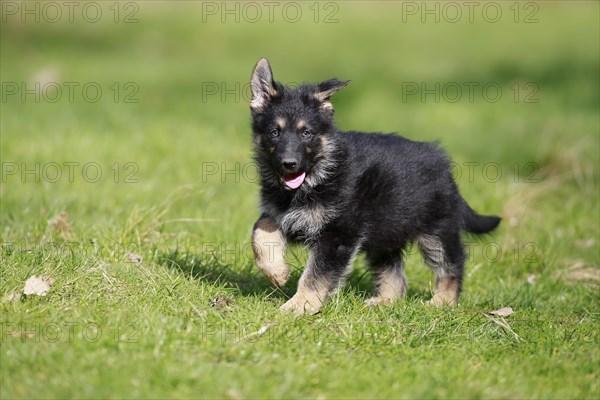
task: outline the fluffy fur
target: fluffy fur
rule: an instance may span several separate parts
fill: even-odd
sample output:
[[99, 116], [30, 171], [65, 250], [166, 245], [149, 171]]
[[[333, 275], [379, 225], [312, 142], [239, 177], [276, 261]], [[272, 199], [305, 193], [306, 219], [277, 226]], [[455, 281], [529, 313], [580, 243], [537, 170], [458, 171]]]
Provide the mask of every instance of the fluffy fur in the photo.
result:
[[[297, 292], [281, 309], [299, 314], [317, 312], [331, 294], [337, 290], [351, 269], [353, 259], [359, 251], [365, 252], [375, 278], [376, 292], [367, 305], [389, 303], [403, 295], [407, 289], [402, 253], [412, 241], [417, 243], [425, 260], [436, 275], [437, 282], [431, 303], [437, 305], [456, 305], [462, 284], [465, 254], [460, 231], [479, 234], [491, 231], [499, 224], [500, 218], [493, 216], [480, 216], [472, 210], [461, 196], [451, 174], [450, 162], [445, 154], [436, 144], [412, 141], [397, 135], [340, 131], [334, 124], [330, 97], [349, 82], [333, 79], [317, 84], [304, 84], [293, 90], [275, 81], [268, 61], [263, 58], [256, 64], [251, 80], [253, 97], [251, 107], [255, 157], [260, 170], [262, 214], [254, 227], [253, 242], [258, 266], [274, 283], [281, 286], [287, 282], [288, 271], [282, 253], [288, 241], [303, 241], [310, 249], [309, 260], [300, 280]], [[264, 237], [276, 238], [277, 247], [258, 242]], [[273, 248], [272, 254], [264, 253], [266, 248]], [[263, 233], [268, 226], [269, 235]]]

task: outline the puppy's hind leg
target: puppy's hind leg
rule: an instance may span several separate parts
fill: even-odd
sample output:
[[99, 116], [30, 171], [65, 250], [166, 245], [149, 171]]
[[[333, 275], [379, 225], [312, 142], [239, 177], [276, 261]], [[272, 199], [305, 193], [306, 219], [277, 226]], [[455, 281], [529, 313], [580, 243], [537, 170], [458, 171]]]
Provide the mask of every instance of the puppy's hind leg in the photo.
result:
[[375, 291], [375, 295], [371, 298], [365, 301], [365, 305], [370, 307], [382, 304], [387, 304], [391, 303], [395, 300], [401, 298], [405, 295], [407, 285], [404, 270], [404, 265], [401, 254], [389, 256], [380, 256], [368, 255], [369, 263], [374, 275]]
[[289, 269], [284, 258], [286, 242], [284, 235], [276, 224], [270, 217], [264, 215], [255, 223], [252, 235], [252, 247], [254, 252], [256, 264], [263, 274], [275, 285], [279, 287], [284, 286], [289, 278]]
[[417, 240], [420, 249], [425, 260], [436, 275], [436, 287], [432, 298], [428, 303], [437, 306], [450, 305], [457, 306], [462, 285], [465, 257], [464, 249], [461, 242], [459, 232], [440, 235], [421, 235]]

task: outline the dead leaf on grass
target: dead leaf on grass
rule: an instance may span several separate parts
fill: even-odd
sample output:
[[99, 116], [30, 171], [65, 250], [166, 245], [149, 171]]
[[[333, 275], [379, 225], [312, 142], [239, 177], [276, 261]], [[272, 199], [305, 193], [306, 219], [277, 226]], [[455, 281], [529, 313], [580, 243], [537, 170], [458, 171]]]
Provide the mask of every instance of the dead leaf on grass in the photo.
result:
[[56, 217], [51, 221], [52, 226], [62, 235], [62, 237], [66, 239], [71, 237], [71, 225], [68, 219], [68, 211], [63, 211]]
[[567, 280], [572, 281], [592, 281], [598, 283], [600, 282], [600, 268], [598, 268], [586, 265], [584, 262], [578, 262], [567, 270], [566, 276]]
[[25, 288], [24, 286], [23, 292], [25, 295], [29, 295], [46, 296], [46, 295], [55, 281], [55, 279], [50, 277], [39, 277], [35, 275], [29, 278], [25, 283]]
[[33, 84], [40, 84], [38, 85], [34, 85], [37, 91], [41, 91], [43, 87], [45, 91], [47, 85], [51, 84], [55, 84], [60, 81], [60, 70], [58, 66], [54, 65], [47, 65], [42, 68], [36, 71], [29, 81]]
[[131, 252], [127, 254], [127, 258], [133, 263], [141, 263], [142, 259], [142, 257], [135, 253]]
[[583, 239], [577, 240], [574, 242], [576, 247], [585, 249], [587, 248], [591, 248], [594, 244], [595, 242], [593, 238], [588, 238], [590, 239]]
[[227, 309], [233, 303], [233, 299], [230, 297], [220, 296], [211, 300], [210, 303], [211, 306], [221, 310]]
[[36, 337], [36, 335], [34, 331], [28, 331], [22, 328], [19, 331], [15, 332], [11, 332], [10, 335], [12, 337], [21, 338], [32, 339]]
[[504, 307], [497, 310], [489, 312], [488, 314], [502, 317], [506, 317], [510, 315], [514, 312], [512, 308], [510, 307]]
[[21, 298], [23, 293], [21, 292], [23, 291], [18, 291], [16, 292], [12, 292], [7, 294], [4, 298], [4, 302], [9, 302], [7, 303], [14, 302], [18, 302]]
[[234, 389], [229, 389], [224, 392], [226, 398], [234, 400], [240, 400], [245, 398], [240, 392]]
[[596, 284], [596, 285], [600, 284], [600, 268], [586, 264], [583, 260], [571, 260], [567, 262], [571, 265], [566, 269], [560, 270], [553, 272], [553, 277], [557, 279], [563, 279], [569, 282], [579, 282]]

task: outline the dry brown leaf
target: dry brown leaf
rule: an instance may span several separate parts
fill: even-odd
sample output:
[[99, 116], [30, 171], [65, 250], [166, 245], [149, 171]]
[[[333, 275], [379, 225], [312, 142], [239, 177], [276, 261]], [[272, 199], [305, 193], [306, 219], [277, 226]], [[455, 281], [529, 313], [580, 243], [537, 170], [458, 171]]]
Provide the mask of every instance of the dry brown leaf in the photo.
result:
[[26, 295], [30, 295], [45, 296], [55, 281], [55, 279], [50, 277], [39, 277], [35, 275], [29, 278], [25, 283], [25, 286], [22, 292]]
[[20, 291], [16, 291], [18, 292], [12, 292], [7, 294], [4, 298], [4, 302], [18, 302], [21, 298], [23, 293]]
[[506, 317], [510, 315], [514, 312], [512, 308], [510, 307], [504, 307], [497, 310], [489, 312], [489, 314], [498, 316], [502, 317]]
[[42, 68], [36, 71], [29, 81], [33, 84], [38, 83], [40, 84], [34, 86], [41, 89], [38, 90], [43, 90], [40, 88], [45, 88], [49, 84], [55, 84], [60, 81], [60, 69], [55, 65], [47, 65]]
[[210, 301], [210, 305], [218, 309], [223, 310], [229, 308], [229, 306], [233, 303], [233, 299], [230, 297], [216, 297]]
[[69, 238], [71, 235], [71, 225], [68, 219], [68, 212], [63, 211], [56, 217], [51, 221], [53, 227], [65, 238]]
[[229, 389], [224, 392], [226, 398], [234, 400], [240, 400], [245, 398], [240, 392], [234, 389]]
[[555, 279], [563, 279], [568, 282], [580, 282], [589, 283], [597, 285], [600, 284], [600, 268], [586, 264], [583, 260], [579, 260], [565, 260], [565, 264], [570, 264], [569, 268], [555, 271], [552, 275]]
[[131, 252], [127, 254], [127, 258], [133, 263], [141, 263], [142, 259], [142, 257], [135, 253]]
[[585, 265], [583, 262], [579, 262], [574, 265], [570, 267], [566, 274], [567, 280], [572, 281], [593, 281], [597, 283], [600, 282], [600, 268], [597, 268]]
[[593, 238], [588, 238], [590, 239], [585, 239], [577, 240], [574, 242], [576, 247], [585, 249], [587, 248], [591, 248], [594, 244], [595, 242]]
[[22, 328], [17, 332], [13, 332], [9, 334], [13, 337], [32, 339], [36, 337], [36, 335], [34, 331], [26, 331], [26, 330]]

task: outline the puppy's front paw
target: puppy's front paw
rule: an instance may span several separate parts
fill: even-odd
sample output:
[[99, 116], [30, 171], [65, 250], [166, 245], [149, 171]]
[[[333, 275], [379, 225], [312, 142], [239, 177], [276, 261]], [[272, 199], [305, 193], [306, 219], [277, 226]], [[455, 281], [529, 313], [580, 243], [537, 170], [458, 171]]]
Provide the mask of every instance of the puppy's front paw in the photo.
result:
[[322, 307], [322, 303], [318, 300], [314, 300], [310, 302], [303, 296], [296, 294], [279, 308], [282, 311], [291, 313], [295, 315], [312, 315], [318, 313]]
[[270, 282], [279, 287], [283, 287], [287, 282], [290, 276], [290, 272], [288, 267], [284, 260], [278, 260], [278, 262], [269, 262], [261, 261], [257, 260], [257, 265], [260, 271], [268, 278]]
[[255, 225], [252, 238], [252, 245], [255, 256], [256, 263], [260, 271], [276, 286], [281, 287], [287, 283], [290, 273], [284, 257], [286, 241], [282, 233], [274, 222], [270, 218], [266, 217], [259, 220]]

